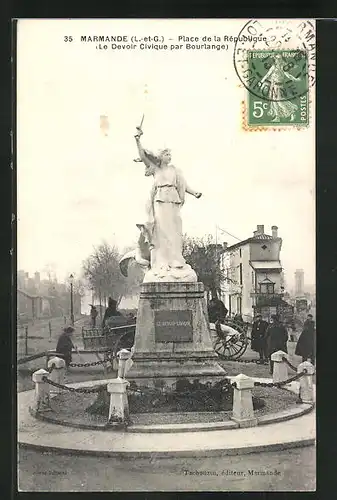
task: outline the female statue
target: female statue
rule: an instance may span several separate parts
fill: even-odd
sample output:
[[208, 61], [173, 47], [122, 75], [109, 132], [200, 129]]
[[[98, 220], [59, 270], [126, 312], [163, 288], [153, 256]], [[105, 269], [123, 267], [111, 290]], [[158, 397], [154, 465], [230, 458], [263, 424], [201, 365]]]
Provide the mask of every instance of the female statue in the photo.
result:
[[146, 260], [146, 244], [150, 255], [149, 267], [151, 267], [145, 275], [144, 282], [169, 281], [196, 282], [197, 278], [195, 273], [185, 261], [182, 255], [182, 224], [180, 210], [184, 203], [186, 192], [197, 198], [201, 198], [201, 193], [195, 191], [189, 187], [181, 172], [171, 164], [171, 155], [169, 149], [164, 149], [156, 155], [143, 148], [139, 139], [143, 133], [141, 127], [137, 127], [137, 132], [135, 137], [140, 159], [145, 165], [145, 176], [153, 176], [154, 180], [146, 207], [146, 222], [137, 225], [141, 232], [138, 251], [135, 255], [136, 261], [143, 265]]
[[268, 97], [270, 100], [268, 114], [269, 116], [273, 117], [272, 122], [280, 122], [280, 118], [290, 118], [290, 121], [294, 121], [296, 112], [298, 109], [297, 105], [289, 100], [283, 100], [283, 87], [287, 81], [300, 81], [300, 78], [295, 77], [283, 69], [283, 59], [281, 55], [277, 54], [274, 59], [274, 63], [263, 78], [261, 79], [260, 86], [263, 85], [266, 80], [270, 82], [270, 86], [268, 90]]

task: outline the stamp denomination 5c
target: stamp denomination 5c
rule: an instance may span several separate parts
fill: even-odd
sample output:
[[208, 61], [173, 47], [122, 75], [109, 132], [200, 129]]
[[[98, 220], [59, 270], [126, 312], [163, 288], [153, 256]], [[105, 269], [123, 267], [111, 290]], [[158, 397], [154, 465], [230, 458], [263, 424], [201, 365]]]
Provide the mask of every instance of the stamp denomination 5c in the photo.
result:
[[248, 91], [247, 121], [249, 126], [288, 125], [307, 126], [309, 115], [308, 88], [307, 53], [303, 51], [284, 50], [274, 51], [253, 50], [248, 52], [247, 85], [254, 87], [254, 93]]

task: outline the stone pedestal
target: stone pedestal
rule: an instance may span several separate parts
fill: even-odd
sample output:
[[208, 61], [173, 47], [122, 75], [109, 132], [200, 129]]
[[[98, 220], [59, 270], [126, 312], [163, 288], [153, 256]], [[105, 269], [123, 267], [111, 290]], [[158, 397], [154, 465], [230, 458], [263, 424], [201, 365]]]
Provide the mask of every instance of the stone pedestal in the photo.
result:
[[31, 409], [36, 412], [44, 411], [50, 409], [49, 400], [49, 385], [42, 379], [49, 376], [49, 372], [44, 369], [39, 369], [32, 374], [32, 379], [35, 384], [35, 399], [33, 407]]
[[299, 364], [297, 368], [297, 372], [300, 373], [305, 369], [307, 373], [299, 379], [300, 386], [299, 391], [299, 397], [303, 403], [313, 403], [314, 399], [313, 382], [313, 376], [315, 372], [315, 368], [308, 360]]
[[257, 420], [254, 414], [252, 399], [252, 392], [251, 392], [254, 387], [254, 380], [251, 378], [243, 374], [239, 374], [231, 380], [236, 383], [235, 384], [233, 400], [233, 411], [231, 419], [239, 424], [240, 427], [252, 427], [257, 425]]
[[[54, 382], [60, 384], [64, 384], [64, 382], [66, 367], [64, 359], [58, 358], [59, 357], [54, 357], [49, 360], [47, 365], [49, 373], [48, 378]], [[50, 393], [50, 398], [54, 397], [62, 392], [61, 388], [51, 386]]]
[[124, 379], [117, 378], [112, 380], [107, 385], [107, 390], [110, 395], [110, 400], [109, 415], [108, 419], [109, 423], [127, 423], [129, 418], [129, 411], [127, 395], [127, 387], [130, 383]]
[[283, 361], [283, 357], [284, 358], [288, 359], [288, 354], [280, 350], [276, 352], [275, 352], [271, 355], [271, 359], [273, 362], [273, 383], [282, 382], [288, 379], [288, 368], [287, 364]]
[[206, 302], [204, 296], [204, 287], [202, 283], [172, 282], [157, 282], [155, 283], [143, 283], [139, 302], [133, 359], [134, 364], [128, 372], [128, 380], [134, 382], [138, 385], [164, 387], [174, 386], [179, 379], [185, 378], [191, 381], [198, 379], [200, 383], [222, 379], [227, 373], [217, 362], [218, 356], [214, 351], [210, 335]]

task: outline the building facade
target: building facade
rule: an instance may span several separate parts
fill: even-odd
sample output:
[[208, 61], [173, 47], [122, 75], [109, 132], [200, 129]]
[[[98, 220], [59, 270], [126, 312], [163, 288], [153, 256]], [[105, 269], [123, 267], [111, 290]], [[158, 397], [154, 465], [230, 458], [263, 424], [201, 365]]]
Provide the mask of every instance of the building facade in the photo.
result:
[[258, 225], [252, 237], [231, 246], [225, 244], [221, 258], [221, 265], [224, 277], [221, 289], [221, 298], [224, 302], [231, 316], [240, 313], [245, 321], [250, 321], [258, 311], [268, 321], [272, 314], [280, 313], [282, 308], [286, 308], [288, 304], [282, 300], [284, 289], [284, 276], [280, 256], [282, 245], [282, 239], [278, 235], [278, 226], [272, 226], [270, 235], [265, 233], [263, 225]]
[[[36, 319], [66, 316], [70, 317], [70, 293], [69, 288], [63, 283], [57, 283], [57, 281], [43, 280], [40, 279], [40, 273], [36, 272], [33, 278], [29, 277], [29, 274], [23, 270], [19, 270], [17, 274], [17, 314], [18, 320], [22, 319], [23, 321]], [[81, 315], [81, 295], [75, 290], [73, 294], [73, 311], [75, 316]]]

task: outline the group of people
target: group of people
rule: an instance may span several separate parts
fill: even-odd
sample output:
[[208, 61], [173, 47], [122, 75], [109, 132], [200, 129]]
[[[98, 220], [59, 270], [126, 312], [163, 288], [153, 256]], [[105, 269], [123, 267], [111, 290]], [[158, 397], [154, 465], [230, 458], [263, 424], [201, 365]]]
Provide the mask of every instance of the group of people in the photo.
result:
[[[272, 315], [270, 324], [262, 319], [261, 314], [258, 314], [253, 324], [251, 336], [251, 348], [255, 351], [259, 353], [259, 362], [262, 364], [268, 364], [268, 359], [270, 364], [270, 371], [272, 374], [273, 368], [273, 363], [270, 356], [275, 352], [279, 350], [287, 353], [288, 330], [277, 315]], [[315, 325], [312, 314], [308, 314], [307, 318], [304, 324], [302, 332], [298, 340], [295, 350], [295, 354], [301, 356], [303, 361], [310, 359], [313, 364], [315, 361]]]

